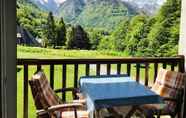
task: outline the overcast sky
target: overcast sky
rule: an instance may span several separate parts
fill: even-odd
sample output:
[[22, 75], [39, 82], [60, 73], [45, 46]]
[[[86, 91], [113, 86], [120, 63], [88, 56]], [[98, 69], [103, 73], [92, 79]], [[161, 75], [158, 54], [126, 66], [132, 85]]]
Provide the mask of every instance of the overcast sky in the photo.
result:
[[67, 0], [55, 0], [56, 2], [61, 3]]

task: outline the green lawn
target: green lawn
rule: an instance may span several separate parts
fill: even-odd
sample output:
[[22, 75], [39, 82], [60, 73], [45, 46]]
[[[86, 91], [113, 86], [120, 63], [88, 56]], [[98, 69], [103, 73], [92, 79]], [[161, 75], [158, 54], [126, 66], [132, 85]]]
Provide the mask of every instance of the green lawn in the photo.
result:
[[[108, 58], [121, 57], [126, 57], [127, 53], [108, 51], [101, 51], [73, 50], [64, 50], [60, 49], [54, 50], [55, 49], [36, 48], [30, 47], [18, 46], [17, 49], [17, 58], [34, 58], [32, 59], [39, 58], [47, 59], [50, 58], [58, 59], [67, 58]], [[18, 67], [22, 69], [17, 73], [17, 108], [18, 112], [17, 116], [18, 118], [22, 118], [23, 112], [23, 68], [24, 67], [20, 66]], [[62, 66], [58, 65], [55, 68], [54, 78], [55, 84], [54, 82], [55, 89], [60, 88], [61, 88], [62, 84]], [[29, 104], [28, 108], [29, 114], [29, 118], [35, 118], [36, 116], [35, 108], [30, 89], [29, 87]], [[73, 85], [73, 78], [74, 66], [68, 64], [67, 69], [67, 87], [72, 87]], [[85, 75], [85, 66], [80, 64], [79, 69], [79, 77]], [[36, 66], [29, 66], [29, 80], [33, 74], [36, 70]], [[153, 77], [154, 73], [153, 72], [153, 65], [150, 65], [149, 76], [150, 74], [150, 81], [153, 81]], [[132, 65], [131, 72], [132, 77], [135, 77], [136, 71], [136, 69], [134, 65]], [[42, 66], [42, 67], [47, 75], [48, 78], [49, 76], [49, 66]], [[141, 69], [140, 76], [141, 79], [144, 80], [145, 69]], [[114, 74], [116, 71], [116, 64], [112, 64], [114, 65], [111, 65], [111, 70]], [[122, 65], [121, 72], [122, 73], [126, 73], [126, 65]], [[72, 98], [70, 92], [67, 96], [67, 100], [70, 101]], [[91, 67], [91, 71], [90, 74], [95, 75], [95, 69]], [[102, 65], [103, 68], [107, 65]]]

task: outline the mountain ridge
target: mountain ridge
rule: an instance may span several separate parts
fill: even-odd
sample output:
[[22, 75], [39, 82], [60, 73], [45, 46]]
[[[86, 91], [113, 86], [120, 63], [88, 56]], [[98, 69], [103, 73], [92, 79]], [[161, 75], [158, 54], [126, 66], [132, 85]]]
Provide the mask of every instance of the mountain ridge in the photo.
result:
[[[151, 15], [155, 14], [157, 10], [158, 10], [165, 0], [59, 0], [62, 2], [55, 2], [58, 0], [30, 0], [42, 8], [48, 11], [52, 11], [48, 9], [52, 9], [52, 10], [55, 16], [59, 17], [63, 17], [65, 22], [67, 23], [74, 24], [79, 24], [85, 27], [104, 27], [111, 28], [125, 18], [129, 18], [137, 14], [141, 14]], [[45, 3], [47, 4], [42, 4], [43, 6], [42, 5], [41, 7], [41, 3]], [[55, 3], [51, 5], [51, 6], [50, 5], [51, 3]], [[49, 6], [51, 7], [50, 8], [47, 7]]]

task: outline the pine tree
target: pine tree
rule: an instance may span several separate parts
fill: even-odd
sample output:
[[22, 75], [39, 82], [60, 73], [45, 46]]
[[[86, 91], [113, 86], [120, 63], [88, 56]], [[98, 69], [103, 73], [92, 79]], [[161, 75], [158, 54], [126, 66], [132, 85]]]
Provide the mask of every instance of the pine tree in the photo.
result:
[[66, 39], [66, 28], [65, 24], [63, 20], [63, 18], [61, 18], [58, 25], [57, 30], [57, 40], [56, 38], [57, 42], [57, 45], [60, 46], [65, 45]]
[[74, 43], [73, 43], [75, 39], [75, 28], [72, 26], [70, 26], [67, 30], [67, 35], [66, 48], [68, 49], [72, 49], [74, 47]]
[[47, 32], [46, 33], [49, 45], [52, 46], [53, 46], [54, 49], [56, 45], [57, 45], [56, 38], [56, 28], [54, 19], [53, 14], [52, 12], [49, 12], [47, 20], [46, 29], [47, 27]]
[[66, 45], [68, 49], [90, 49], [90, 42], [87, 32], [85, 32], [83, 28], [79, 25], [75, 26], [77, 27], [73, 27], [68, 30], [67, 36], [68, 38], [67, 37], [67, 41]]
[[75, 28], [75, 40], [74, 44], [75, 48], [82, 49], [89, 49], [90, 47], [90, 43], [88, 35], [86, 31], [79, 25], [78, 24]]

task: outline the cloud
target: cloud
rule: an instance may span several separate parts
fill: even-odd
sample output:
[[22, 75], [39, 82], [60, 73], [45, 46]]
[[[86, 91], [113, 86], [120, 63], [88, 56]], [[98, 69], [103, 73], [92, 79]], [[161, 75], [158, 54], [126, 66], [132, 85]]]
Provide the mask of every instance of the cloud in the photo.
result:
[[54, 0], [58, 3], [62, 3], [67, 0]]

